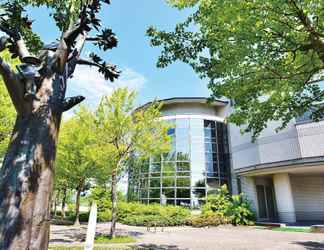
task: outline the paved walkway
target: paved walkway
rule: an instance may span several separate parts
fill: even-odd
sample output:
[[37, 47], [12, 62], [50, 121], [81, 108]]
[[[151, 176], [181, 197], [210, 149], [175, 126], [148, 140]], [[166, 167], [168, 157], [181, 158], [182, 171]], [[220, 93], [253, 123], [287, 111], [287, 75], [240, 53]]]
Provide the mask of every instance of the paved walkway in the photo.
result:
[[[311, 250], [324, 250], [324, 234], [286, 232], [279, 232], [251, 227], [244, 227], [222, 226], [214, 228], [201, 228], [199, 229], [187, 227], [183, 227], [165, 228], [163, 232], [159, 229], [155, 232], [147, 232], [146, 228], [140, 227], [135, 227], [117, 224], [118, 231], [117, 234], [122, 235], [133, 235], [137, 240], [136, 245], [156, 250], [183, 250], [187, 249], [198, 250], [228, 250], [232, 249], [239, 250], [258, 250], [262, 249], [294, 250], [304, 249]], [[51, 228], [51, 239], [50, 244], [79, 245], [85, 238], [86, 226], [77, 227], [67, 226], [57, 226], [53, 225]], [[100, 223], [97, 227], [97, 233], [109, 234], [109, 223]]]

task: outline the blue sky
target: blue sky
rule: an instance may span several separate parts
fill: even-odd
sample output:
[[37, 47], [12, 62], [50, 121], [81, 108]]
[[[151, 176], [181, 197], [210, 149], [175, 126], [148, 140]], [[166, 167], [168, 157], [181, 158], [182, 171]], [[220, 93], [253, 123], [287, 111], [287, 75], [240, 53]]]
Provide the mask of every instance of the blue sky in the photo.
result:
[[[148, 37], [145, 36], [146, 29], [151, 25], [153, 25], [160, 29], [172, 30], [175, 24], [183, 20], [192, 11], [188, 10], [180, 11], [167, 5], [165, 0], [143, 0], [139, 1], [129, 0], [113, 0], [110, 6], [105, 5], [101, 15], [102, 21], [105, 26], [113, 29], [119, 39], [119, 47], [105, 53], [97, 51], [103, 58], [116, 64], [122, 69], [123, 73], [118, 81], [115, 83], [106, 82], [97, 72], [95, 68], [90, 68], [83, 66], [78, 68], [75, 77], [69, 85], [68, 95], [82, 94], [86, 96], [88, 105], [94, 106], [103, 94], [109, 94], [113, 88], [120, 86], [127, 86], [138, 91], [138, 104], [142, 104], [155, 98], [166, 98], [178, 96], [209, 96], [206, 82], [200, 80], [189, 66], [182, 63], [176, 63], [165, 69], [160, 69], [156, 68], [156, 62], [161, 49], [150, 47]], [[45, 42], [50, 42], [59, 37], [59, 33], [49, 15], [48, 9], [43, 8], [31, 10], [31, 16], [35, 21], [33, 25], [34, 30], [39, 34]], [[84, 54], [88, 53], [94, 48], [91, 46], [86, 46], [84, 50]]]

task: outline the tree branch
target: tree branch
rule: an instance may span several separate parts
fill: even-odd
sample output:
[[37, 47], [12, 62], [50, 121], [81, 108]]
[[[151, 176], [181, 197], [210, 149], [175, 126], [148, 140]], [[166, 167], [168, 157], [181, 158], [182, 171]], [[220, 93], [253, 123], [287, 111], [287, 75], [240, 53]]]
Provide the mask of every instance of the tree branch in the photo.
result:
[[0, 56], [0, 73], [3, 78], [5, 84], [12, 101], [13, 104], [18, 114], [24, 114], [28, 109], [29, 108], [26, 102], [23, 97], [24, 95], [24, 87], [22, 83], [20, 82], [19, 78], [15, 72], [11, 70], [10, 66], [7, 63], [6, 64]]
[[62, 106], [62, 111], [64, 112], [69, 110], [72, 109], [72, 108], [80, 103], [85, 100], [85, 97], [81, 96], [76, 96], [74, 97], [67, 98], [63, 101]]
[[80, 65], [84, 65], [93, 66], [97, 67], [99, 69], [98, 71], [103, 74], [106, 80], [108, 80], [108, 79], [113, 82], [115, 79], [119, 77], [120, 73], [116, 66], [109, 63], [104, 62], [102, 63], [88, 60], [84, 59], [79, 59], [77, 63]]

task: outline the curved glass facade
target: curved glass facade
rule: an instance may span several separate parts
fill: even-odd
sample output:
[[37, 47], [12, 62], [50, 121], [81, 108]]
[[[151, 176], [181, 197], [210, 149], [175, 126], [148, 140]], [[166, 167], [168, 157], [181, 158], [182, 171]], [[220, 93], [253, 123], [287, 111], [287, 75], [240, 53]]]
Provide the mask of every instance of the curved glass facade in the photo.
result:
[[227, 128], [225, 124], [216, 121], [193, 118], [183, 118], [177, 119], [167, 120], [172, 125], [168, 132], [172, 139], [172, 148], [170, 152], [166, 154], [152, 157], [146, 161], [142, 161], [139, 168], [129, 173], [129, 185], [128, 196], [130, 200], [137, 200], [146, 203], [163, 203], [187, 206], [192, 208], [200, 206], [204, 201], [207, 195], [214, 192], [221, 185], [230, 183], [230, 166]]

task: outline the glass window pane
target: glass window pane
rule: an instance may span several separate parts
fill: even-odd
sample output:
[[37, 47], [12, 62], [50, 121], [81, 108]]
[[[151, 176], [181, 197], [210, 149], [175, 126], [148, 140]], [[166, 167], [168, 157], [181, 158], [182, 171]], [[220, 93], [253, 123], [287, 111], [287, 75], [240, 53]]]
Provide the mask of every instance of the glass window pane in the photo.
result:
[[207, 186], [210, 188], [219, 188], [220, 184], [218, 178], [207, 178]]
[[177, 191], [176, 197], [179, 198], [190, 198], [190, 189], [180, 188], [178, 188]]
[[177, 171], [180, 172], [186, 171], [190, 171], [190, 163], [188, 162], [177, 162]]
[[179, 187], [190, 187], [190, 178], [177, 178], [176, 183], [178, 188]]
[[140, 182], [140, 188], [148, 188], [148, 179], [141, 179]]
[[192, 183], [191, 182], [192, 187], [205, 187], [205, 175], [201, 174], [195, 174], [193, 173], [191, 177], [192, 181], [191, 179]]
[[162, 192], [162, 194], [164, 194], [166, 198], [175, 198], [175, 189], [163, 189]]
[[151, 178], [150, 181], [150, 187], [155, 187], [153, 188], [157, 187], [156, 188], [160, 187], [161, 182], [160, 179], [161, 178]]
[[160, 203], [160, 199], [150, 199], [149, 202], [149, 204], [153, 204]]
[[206, 142], [205, 145], [205, 152], [212, 153], [217, 153], [217, 145], [216, 143]]
[[192, 195], [193, 197], [191, 198], [196, 199], [201, 199], [206, 197], [206, 189], [200, 188], [196, 188], [192, 190]]
[[177, 172], [177, 176], [190, 176], [190, 172]]
[[204, 127], [207, 128], [215, 128], [215, 121], [205, 120], [204, 121]]
[[167, 202], [168, 205], [175, 205], [175, 200], [173, 199], [168, 199]]
[[160, 177], [161, 173], [159, 172], [153, 172], [155, 173], [151, 173], [150, 176], [153, 177]]
[[175, 185], [175, 178], [168, 177], [164, 177], [162, 180], [162, 183], [163, 187], [174, 187]]
[[190, 207], [190, 200], [185, 200], [177, 199], [176, 201], [176, 205], [180, 206], [189, 207]]
[[176, 128], [189, 128], [189, 119], [176, 119]]
[[151, 166], [151, 172], [160, 172], [161, 170], [161, 163], [152, 163]]
[[148, 198], [148, 193], [147, 189], [141, 189], [140, 192], [140, 198]]
[[149, 164], [143, 164], [141, 167], [141, 172], [146, 173], [148, 172], [149, 168]]
[[152, 198], [160, 198], [160, 189], [150, 189], [149, 192], [149, 197]]
[[193, 128], [197, 128], [195, 127], [199, 128], [203, 127], [203, 123], [202, 119], [201, 119], [194, 118], [190, 119], [190, 127]]
[[170, 173], [170, 172], [174, 174], [175, 172], [175, 166], [176, 166], [175, 162], [163, 162], [163, 173]]

